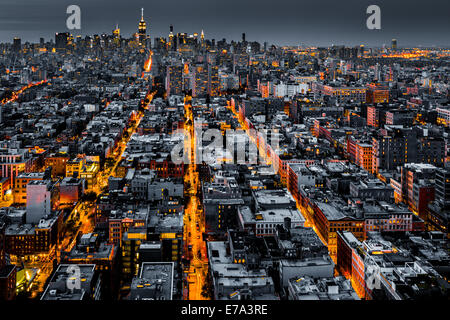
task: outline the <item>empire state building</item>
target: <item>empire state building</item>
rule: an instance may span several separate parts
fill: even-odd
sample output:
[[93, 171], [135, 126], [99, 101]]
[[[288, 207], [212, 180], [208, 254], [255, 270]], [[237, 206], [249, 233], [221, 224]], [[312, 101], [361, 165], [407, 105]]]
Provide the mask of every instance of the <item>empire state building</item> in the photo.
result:
[[144, 10], [142, 7], [141, 12], [141, 19], [138, 26], [138, 34], [139, 42], [140, 44], [144, 44], [146, 40], [146, 23], [143, 15]]

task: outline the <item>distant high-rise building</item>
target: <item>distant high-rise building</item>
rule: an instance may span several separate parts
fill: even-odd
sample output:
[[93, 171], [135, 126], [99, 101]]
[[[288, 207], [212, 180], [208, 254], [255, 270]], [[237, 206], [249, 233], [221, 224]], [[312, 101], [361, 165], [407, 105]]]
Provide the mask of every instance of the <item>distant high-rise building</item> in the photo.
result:
[[167, 67], [166, 84], [166, 91], [168, 96], [173, 95], [181, 95], [182, 93], [182, 81], [183, 65], [179, 64], [181, 65], [171, 65]]
[[218, 66], [209, 64], [208, 67], [208, 94], [211, 96], [217, 96], [219, 93], [219, 83]]
[[114, 38], [118, 39], [119, 37], [120, 39], [120, 29], [117, 23], [116, 26], [114, 30], [113, 29], [113, 34]]
[[397, 39], [392, 39], [392, 44], [391, 47], [392, 45], [392, 50], [397, 50]]
[[21, 38], [15, 37], [13, 40], [13, 51], [18, 52], [21, 50]]
[[146, 24], [143, 14], [144, 10], [142, 7], [141, 12], [141, 19], [138, 26], [138, 36], [140, 44], [144, 44], [146, 40]]
[[183, 46], [186, 43], [187, 39], [187, 34], [185, 33], [178, 33], [177, 36], [177, 43], [178, 41], [177, 46], [179, 47]]
[[194, 66], [191, 74], [192, 74], [191, 82], [192, 94], [195, 97], [206, 95], [208, 92], [208, 70], [207, 66], [203, 63], [199, 63]]
[[66, 32], [64, 33], [56, 33], [55, 36], [55, 49], [58, 50], [66, 50], [69, 42], [70, 34]]
[[201, 43], [201, 44], [202, 49], [205, 45], [205, 39], [204, 32], [202, 29], [201, 34], [201, 41], [200, 39]]
[[170, 30], [169, 34], [168, 47], [169, 50], [174, 50], [176, 49], [175, 44], [173, 30], [173, 25], [170, 25]]
[[364, 45], [360, 45], [358, 52], [358, 56], [362, 57], [363, 55], [364, 57], [364, 49], [365, 49]]
[[246, 37], [245, 33], [242, 33], [242, 42], [245, 42], [246, 41]]
[[166, 39], [163, 37], [158, 37], [154, 39], [154, 48], [158, 50], [165, 50], [167, 48], [166, 45]]

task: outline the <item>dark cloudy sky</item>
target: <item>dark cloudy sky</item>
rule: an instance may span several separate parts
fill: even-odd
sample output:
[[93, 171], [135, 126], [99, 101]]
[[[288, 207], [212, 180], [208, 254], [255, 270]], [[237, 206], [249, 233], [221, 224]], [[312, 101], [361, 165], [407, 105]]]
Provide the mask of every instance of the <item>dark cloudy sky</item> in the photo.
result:
[[[253, 0], [66, 0], [0, 0], [0, 42], [11, 42], [14, 36], [22, 37], [22, 42], [29, 41], [37, 42], [41, 36], [47, 40], [54, 37], [54, 32], [66, 32], [66, 7], [71, 4], [79, 5], [82, 12], [82, 30], [72, 32], [81, 35], [91, 34], [110, 33], [116, 23], [120, 26], [122, 34], [127, 37], [136, 31], [141, 7], [145, 8], [145, 17], [151, 36], [167, 36], [170, 24], [174, 25], [174, 32], [185, 32], [189, 34], [203, 30], [207, 38], [238, 40], [245, 31], [247, 40], [266, 41], [272, 44], [311, 45], [327, 45], [336, 44], [378, 46], [389, 44], [392, 38], [397, 38], [399, 46], [450, 46], [450, 1], [445, 0]], [[366, 7], [374, 3], [381, 7], [381, 30], [367, 30], [366, 25]]]

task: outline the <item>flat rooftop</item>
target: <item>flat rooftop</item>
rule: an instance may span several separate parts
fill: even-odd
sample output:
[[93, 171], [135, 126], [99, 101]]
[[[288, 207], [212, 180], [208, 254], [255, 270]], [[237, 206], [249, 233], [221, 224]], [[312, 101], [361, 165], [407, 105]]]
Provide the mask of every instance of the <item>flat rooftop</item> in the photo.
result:
[[[91, 283], [93, 279], [95, 271], [95, 264], [60, 264], [54, 274], [46, 289], [41, 297], [41, 300], [83, 300], [86, 294], [90, 294]], [[70, 277], [73, 277], [73, 272], [70, 268], [77, 268], [80, 272], [80, 289], [69, 289], [67, 286], [68, 280], [70, 283]]]
[[142, 263], [138, 277], [133, 278], [131, 285], [130, 300], [172, 300], [173, 294], [174, 264], [173, 262], [145, 262]]
[[360, 300], [356, 293], [352, 287], [350, 281], [342, 277], [315, 279], [308, 277], [301, 277], [297, 279], [291, 279], [289, 282], [289, 294], [291, 295], [290, 299], [297, 300]]

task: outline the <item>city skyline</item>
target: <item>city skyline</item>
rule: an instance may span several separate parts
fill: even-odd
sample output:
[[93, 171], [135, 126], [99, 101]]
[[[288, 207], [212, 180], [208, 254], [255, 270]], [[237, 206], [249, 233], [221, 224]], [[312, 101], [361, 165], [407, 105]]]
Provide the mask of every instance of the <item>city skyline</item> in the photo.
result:
[[150, 37], [168, 37], [170, 24], [174, 25], [174, 32], [199, 33], [203, 30], [208, 39], [240, 41], [242, 33], [246, 33], [248, 41], [266, 42], [277, 45], [293, 45], [316, 46], [347, 45], [354, 46], [362, 44], [373, 47], [380, 47], [385, 44], [389, 45], [392, 38], [397, 39], [399, 47], [448, 47], [447, 33], [450, 28], [450, 22], [445, 16], [450, 9], [450, 4], [436, 1], [428, 1], [426, 6], [414, 1], [390, 3], [385, 1], [376, 1], [381, 9], [381, 30], [370, 30], [366, 28], [366, 8], [372, 1], [349, 1], [345, 5], [337, 4], [327, 0], [316, 3], [308, 1], [294, 2], [283, 0], [277, 2], [277, 7], [286, 9], [277, 10], [267, 9], [273, 6], [269, 1], [259, 1], [257, 6], [253, 1], [236, 4], [232, 2], [222, 3], [197, 0], [186, 3], [173, 0], [162, 3], [147, 3], [141, 0], [130, 0], [125, 4], [120, 1], [97, 1], [93, 3], [83, 0], [78, 1], [81, 11], [81, 30], [68, 30], [65, 24], [67, 18], [66, 9], [71, 3], [67, 1], [56, 2], [51, 0], [40, 1], [39, 4], [30, 4], [28, 0], [4, 1], [0, 6], [0, 42], [11, 42], [14, 37], [20, 37], [23, 43], [28, 42], [37, 43], [42, 36], [47, 41], [54, 38], [55, 32], [70, 32], [75, 35], [110, 34], [118, 23], [123, 37], [127, 38], [137, 31], [142, 6], [145, 10], [144, 15]]
[[5, 34], [8, 41], [0, 44], [0, 301], [41, 301], [50, 308], [63, 301], [152, 303], [153, 311], [161, 300], [173, 300], [160, 310], [180, 318], [191, 315], [216, 319], [223, 316], [277, 316], [287, 303], [296, 311], [307, 300], [320, 300], [320, 310], [329, 301], [370, 300], [381, 301], [449, 301], [450, 133], [450, 46], [432, 47], [433, 41], [448, 41], [443, 32], [449, 21], [443, 14], [448, 5], [437, 5], [435, 0], [422, 7], [413, 1], [392, 5], [353, 0], [344, 5], [325, 0], [294, 2], [244, 1], [213, 2], [172, 0], [148, 5], [143, 0], [58, 2], [47, 0], [26, 7], [23, 0], [4, 0], [0, 7], [0, 40]]

